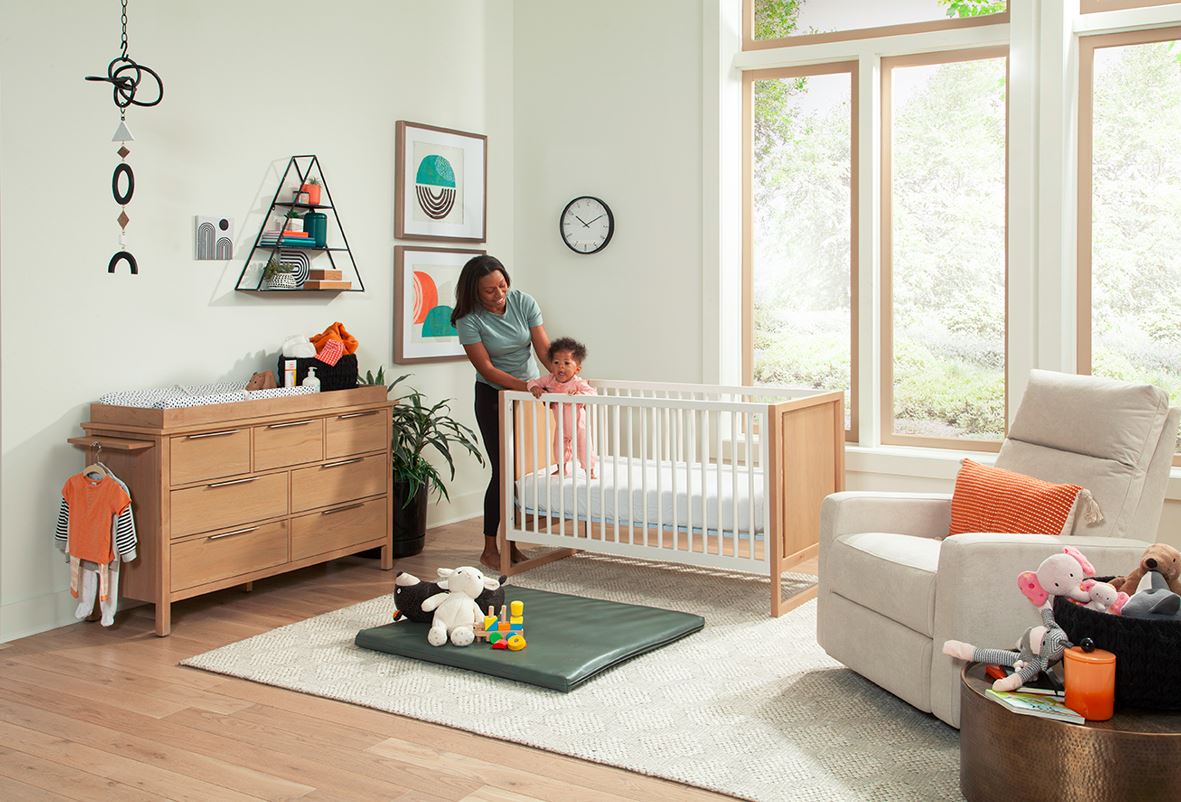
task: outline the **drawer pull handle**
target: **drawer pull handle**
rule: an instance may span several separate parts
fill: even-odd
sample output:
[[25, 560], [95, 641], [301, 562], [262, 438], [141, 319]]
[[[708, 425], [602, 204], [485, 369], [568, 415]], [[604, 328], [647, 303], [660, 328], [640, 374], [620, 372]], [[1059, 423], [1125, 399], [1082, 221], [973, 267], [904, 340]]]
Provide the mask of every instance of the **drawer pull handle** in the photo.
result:
[[259, 527], [255, 526], [241, 529], [208, 537], [207, 540], [211, 541], [256, 531]]
[[302, 420], [298, 421], [272, 424], [267, 426], [268, 429], [279, 429], [283, 428], [307, 425], [311, 423], [311, 420]]
[[334, 509], [323, 511], [321, 515], [330, 515], [355, 509], [362, 507], [363, 503], [358, 503]]
[[340, 415], [337, 418], [341, 420], [374, 415], [378, 414], [378, 410], [367, 411], [357, 412]]
[[354, 458], [325, 464], [320, 467], [324, 468], [332, 468], [362, 462], [364, 458], [357, 457], [359, 458]]
[[188, 435], [185, 439], [193, 440], [232, 435], [242, 431], [239, 429], [229, 430], [196, 434]]
[[260, 477], [250, 477], [246, 478], [209, 484], [207, 487], [212, 488], [217, 488], [248, 483], [256, 481]]

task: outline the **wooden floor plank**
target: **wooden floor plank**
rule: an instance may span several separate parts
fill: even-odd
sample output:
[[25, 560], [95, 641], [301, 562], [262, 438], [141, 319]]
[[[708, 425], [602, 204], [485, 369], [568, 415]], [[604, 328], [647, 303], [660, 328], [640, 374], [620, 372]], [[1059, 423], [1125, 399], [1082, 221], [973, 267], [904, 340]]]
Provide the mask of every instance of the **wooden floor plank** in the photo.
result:
[[[0, 799], [5, 801], [163, 797], [184, 800], [393, 800], [397, 802], [527, 802], [531, 800], [719, 800], [727, 797], [667, 781], [391, 714], [176, 665], [179, 660], [284, 625], [390, 593], [395, 572], [378, 571], [378, 560], [351, 557], [255, 582], [252, 593], [235, 587], [173, 605], [173, 636], [155, 638], [152, 605], [130, 605], [120, 611], [112, 628], [87, 621], [0, 645], [0, 766]], [[399, 561], [396, 569], [433, 579], [437, 567], [476, 565], [483, 544], [479, 519], [432, 529], [423, 553]]]

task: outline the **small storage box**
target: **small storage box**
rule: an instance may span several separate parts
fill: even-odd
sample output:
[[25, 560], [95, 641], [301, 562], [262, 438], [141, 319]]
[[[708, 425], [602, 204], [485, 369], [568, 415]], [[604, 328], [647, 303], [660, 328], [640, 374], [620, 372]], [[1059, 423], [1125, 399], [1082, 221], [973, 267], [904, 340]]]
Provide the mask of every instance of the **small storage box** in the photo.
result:
[[285, 364], [290, 358], [296, 361], [296, 385], [300, 384], [307, 376], [309, 367], [315, 367], [321, 391], [352, 389], [357, 386], [358, 372], [358, 362], [355, 354], [346, 354], [340, 358], [336, 365], [329, 365], [313, 357], [301, 358], [292, 358], [280, 356], [278, 362], [278, 376], [282, 379], [285, 375]]
[[[1057, 596], [1054, 601], [1054, 617], [1073, 644], [1079, 645], [1084, 638], [1090, 638], [1097, 647], [1116, 654], [1115, 700], [1117, 707], [1125, 706], [1164, 711], [1181, 711], [1181, 620], [1132, 618], [1095, 611]], [[1107, 581], [1112, 577], [1095, 577], [1099, 581]]]

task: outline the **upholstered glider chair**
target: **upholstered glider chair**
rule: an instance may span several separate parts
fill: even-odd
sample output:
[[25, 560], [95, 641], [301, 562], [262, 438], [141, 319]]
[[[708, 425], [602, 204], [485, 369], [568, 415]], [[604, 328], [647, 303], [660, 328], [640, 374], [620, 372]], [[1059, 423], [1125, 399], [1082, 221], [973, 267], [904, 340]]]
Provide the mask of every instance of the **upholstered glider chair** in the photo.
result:
[[1145, 546], [1156, 538], [1181, 411], [1169, 408], [1166, 394], [1156, 387], [1035, 370], [995, 465], [1055, 483], [1075, 483], [1091, 491], [1105, 518], [1089, 526], [1077, 509], [1071, 535], [968, 533], [949, 537], [950, 495], [843, 492], [828, 496], [822, 507], [819, 550], [818, 641], [830, 656], [917, 708], [930, 712], [953, 727], [959, 727], [959, 663], [941, 652], [943, 642], [951, 638], [984, 647], [1011, 648], [1025, 629], [1041, 622], [1037, 611], [1017, 588], [1017, 576], [1068, 544], [1081, 549], [1100, 575], [1117, 575], [1132, 569]]

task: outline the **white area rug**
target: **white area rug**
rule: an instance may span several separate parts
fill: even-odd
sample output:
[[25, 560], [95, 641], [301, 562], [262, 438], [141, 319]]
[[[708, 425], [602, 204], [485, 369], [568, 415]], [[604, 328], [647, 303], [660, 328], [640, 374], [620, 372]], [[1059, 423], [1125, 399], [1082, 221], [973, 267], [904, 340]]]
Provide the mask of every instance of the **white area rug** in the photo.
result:
[[775, 621], [768, 616], [769, 587], [766, 579], [581, 555], [553, 563], [510, 581], [521, 586], [700, 613], [707, 619], [704, 631], [615, 667], [568, 694], [357, 648], [352, 642], [357, 630], [390, 622], [392, 597], [382, 597], [284, 627], [181, 661], [186, 665], [412, 717], [754, 800], [958, 799], [958, 733], [934, 718], [919, 712], [828, 658], [815, 642], [815, 601]]

